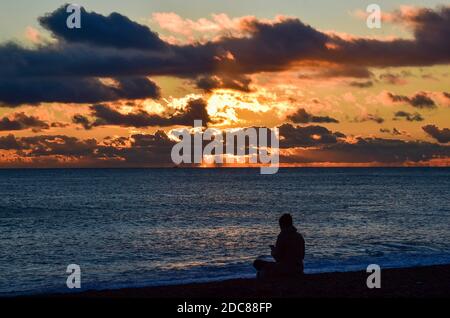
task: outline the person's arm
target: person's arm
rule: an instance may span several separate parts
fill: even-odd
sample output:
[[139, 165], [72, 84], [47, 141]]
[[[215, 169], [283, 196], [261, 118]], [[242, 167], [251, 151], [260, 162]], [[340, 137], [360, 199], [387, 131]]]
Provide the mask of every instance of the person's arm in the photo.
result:
[[301, 260], [304, 260], [305, 254], [305, 241], [303, 237], [304, 236], [301, 236], [300, 251], [300, 256]]
[[281, 257], [282, 249], [282, 243], [279, 235], [277, 238], [276, 244], [272, 249], [271, 254], [272, 256], [276, 261], [280, 261]]

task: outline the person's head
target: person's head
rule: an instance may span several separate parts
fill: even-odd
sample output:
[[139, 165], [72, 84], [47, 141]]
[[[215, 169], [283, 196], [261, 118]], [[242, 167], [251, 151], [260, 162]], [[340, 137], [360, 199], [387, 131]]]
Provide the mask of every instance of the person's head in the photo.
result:
[[281, 229], [285, 229], [290, 227], [293, 226], [293, 220], [291, 215], [286, 213], [287, 214], [283, 214], [279, 219], [279, 225]]

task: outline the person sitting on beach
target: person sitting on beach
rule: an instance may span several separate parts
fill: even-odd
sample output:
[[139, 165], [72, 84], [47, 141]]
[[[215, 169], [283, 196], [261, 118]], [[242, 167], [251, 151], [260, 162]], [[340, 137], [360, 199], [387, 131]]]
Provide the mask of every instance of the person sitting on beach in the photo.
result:
[[303, 237], [293, 225], [292, 215], [288, 214], [283, 214], [279, 220], [279, 224], [281, 231], [277, 238], [276, 244], [275, 246], [271, 245], [271, 254], [275, 261], [275, 262], [261, 260], [259, 259], [255, 260], [253, 265], [257, 271], [257, 278], [270, 278], [303, 275], [304, 267], [303, 261], [305, 253], [305, 242]]

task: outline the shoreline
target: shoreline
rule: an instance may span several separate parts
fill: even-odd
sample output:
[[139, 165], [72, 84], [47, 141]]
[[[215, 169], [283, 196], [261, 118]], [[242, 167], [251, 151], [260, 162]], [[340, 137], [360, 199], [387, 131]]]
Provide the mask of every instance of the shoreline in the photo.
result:
[[407, 268], [399, 268], [381, 269], [381, 289], [369, 289], [366, 284], [367, 277], [371, 274], [364, 271], [307, 274], [301, 279], [295, 279], [275, 281], [258, 281], [253, 278], [230, 279], [228, 280], [174, 285], [104, 290], [92, 290], [76, 293], [54, 294], [43, 294], [31, 296], [20, 296], [15, 298], [162, 298], [166, 299], [175, 298], [269, 298], [392, 298], [404, 297], [425, 298], [437, 297], [442, 298], [450, 298], [450, 264]]

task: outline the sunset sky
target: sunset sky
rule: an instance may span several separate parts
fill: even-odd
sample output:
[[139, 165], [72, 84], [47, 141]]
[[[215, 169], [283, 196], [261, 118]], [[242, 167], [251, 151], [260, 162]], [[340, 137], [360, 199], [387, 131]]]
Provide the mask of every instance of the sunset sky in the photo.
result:
[[173, 130], [192, 126], [194, 119], [201, 119], [211, 128], [280, 127], [281, 164], [297, 166], [386, 166], [414, 165], [450, 166], [450, 1], [376, 1], [383, 11], [381, 29], [369, 29], [366, 24], [366, 6], [374, 1], [229, 0], [225, 1], [198, 0], [130, 1], [78, 1], [84, 8], [81, 18], [82, 29], [67, 29], [64, 2], [16, 0], [0, 2], [0, 167], [124, 167], [171, 166], [170, 151], [175, 141], [171, 134]]

